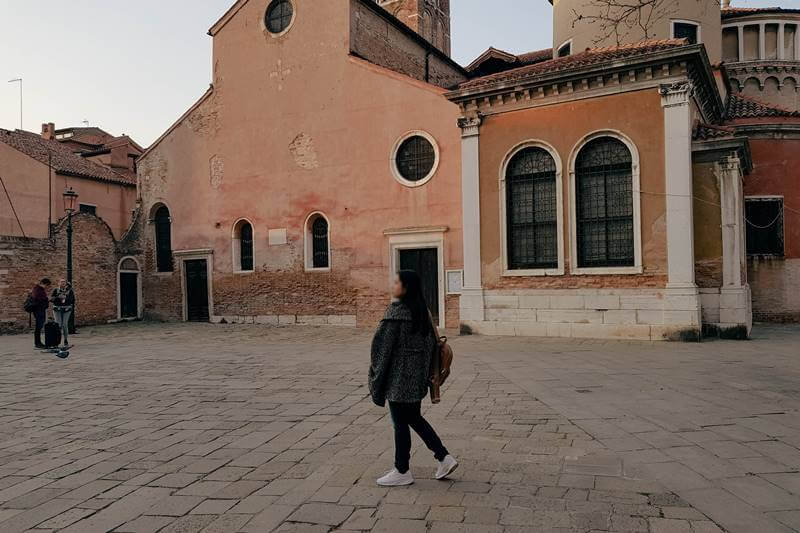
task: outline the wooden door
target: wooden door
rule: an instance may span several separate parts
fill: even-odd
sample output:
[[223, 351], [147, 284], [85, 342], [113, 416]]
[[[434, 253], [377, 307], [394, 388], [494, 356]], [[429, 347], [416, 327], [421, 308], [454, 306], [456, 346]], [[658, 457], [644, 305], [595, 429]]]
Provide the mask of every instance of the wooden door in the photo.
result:
[[438, 250], [435, 248], [425, 248], [423, 249], [416, 249], [400, 250], [400, 270], [415, 270], [420, 276], [422, 280], [422, 287], [423, 293], [429, 308], [437, 324], [439, 320], [439, 271]]
[[120, 277], [121, 318], [138, 318], [138, 308], [139, 304], [138, 299], [138, 273], [129, 273], [121, 272]]
[[208, 278], [207, 271], [207, 261], [203, 259], [201, 260], [189, 260], [184, 262], [187, 311], [187, 317], [188, 321], [198, 321], [196, 322], [208, 321], [210, 317], [209, 308]]

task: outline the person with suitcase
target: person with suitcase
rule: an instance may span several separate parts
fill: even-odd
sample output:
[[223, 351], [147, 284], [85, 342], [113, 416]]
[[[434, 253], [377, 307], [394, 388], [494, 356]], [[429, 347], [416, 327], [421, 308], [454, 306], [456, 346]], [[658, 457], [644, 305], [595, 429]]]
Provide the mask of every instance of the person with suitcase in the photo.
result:
[[53, 292], [51, 298], [53, 305], [55, 321], [61, 329], [63, 341], [63, 349], [69, 348], [68, 335], [70, 317], [73, 311], [75, 300], [74, 292], [70, 284], [66, 280], [61, 279], [57, 288]]
[[46, 348], [41, 336], [45, 323], [47, 310], [49, 306], [49, 299], [47, 293], [51, 285], [51, 281], [47, 278], [42, 278], [31, 290], [25, 306], [33, 316], [35, 321], [34, 336], [34, 344], [37, 349]]

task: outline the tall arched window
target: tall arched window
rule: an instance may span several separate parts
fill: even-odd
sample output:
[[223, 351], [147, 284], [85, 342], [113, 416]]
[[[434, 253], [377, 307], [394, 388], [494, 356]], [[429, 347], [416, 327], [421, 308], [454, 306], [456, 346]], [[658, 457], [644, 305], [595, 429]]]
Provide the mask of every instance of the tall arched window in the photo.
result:
[[241, 272], [250, 272], [254, 270], [254, 245], [253, 226], [248, 220], [240, 220], [235, 224], [233, 234], [233, 254], [234, 270]]
[[330, 269], [330, 230], [328, 220], [320, 213], [314, 213], [306, 220], [306, 267], [308, 270], [319, 269]]
[[166, 206], [162, 205], [156, 211], [153, 218], [155, 233], [156, 262], [157, 272], [173, 272], [173, 266], [171, 240], [171, 218], [169, 210]]
[[612, 137], [599, 137], [587, 143], [580, 151], [576, 159], [575, 168], [576, 241], [578, 268], [613, 267], [631, 267], [636, 265], [634, 217], [633, 178], [633, 161], [630, 149], [621, 141]]
[[511, 159], [507, 167], [505, 179], [506, 199], [507, 246], [508, 270], [546, 269], [558, 267], [558, 242], [557, 169], [555, 161], [549, 152], [540, 147], [529, 147], [521, 150]]

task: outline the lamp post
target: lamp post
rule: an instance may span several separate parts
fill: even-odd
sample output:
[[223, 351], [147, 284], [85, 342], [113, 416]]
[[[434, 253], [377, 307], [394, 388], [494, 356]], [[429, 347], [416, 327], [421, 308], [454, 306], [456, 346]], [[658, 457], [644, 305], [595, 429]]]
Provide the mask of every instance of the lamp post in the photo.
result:
[[[73, 254], [72, 239], [73, 235], [72, 216], [75, 210], [75, 204], [79, 194], [70, 187], [63, 192], [64, 208], [67, 215], [67, 263], [66, 267], [67, 271], [67, 282], [71, 287], [73, 280]], [[68, 329], [71, 334], [75, 334], [75, 305], [73, 305], [73, 311], [70, 317]]]
[[23, 130], [23, 78], [16, 78], [8, 81], [8, 83], [19, 83], [20, 95], [20, 130]]

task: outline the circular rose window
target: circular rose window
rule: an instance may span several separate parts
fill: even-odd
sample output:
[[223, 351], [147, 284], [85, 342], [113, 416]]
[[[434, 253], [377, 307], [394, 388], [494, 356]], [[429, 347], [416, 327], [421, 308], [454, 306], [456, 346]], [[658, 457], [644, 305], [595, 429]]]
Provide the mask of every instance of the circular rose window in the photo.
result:
[[395, 150], [392, 169], [398, 181], [408, 186], [419, 186], [431, 179], [438, 166], [438, 150], [432, 137], [422, 132], [414, 132], [403, 137], [398, 143]]
[[268, 31], [273, 34], [280, 34], [286, 31], [290, 26], [294, 16], [294, 10], [293, 5], [290, 0], [273, 0], [268, 7], [265, 18], [265, 24]]

